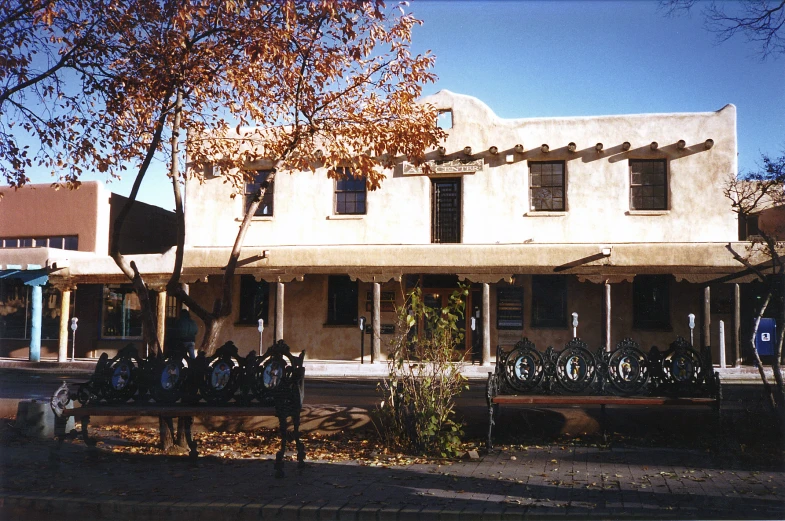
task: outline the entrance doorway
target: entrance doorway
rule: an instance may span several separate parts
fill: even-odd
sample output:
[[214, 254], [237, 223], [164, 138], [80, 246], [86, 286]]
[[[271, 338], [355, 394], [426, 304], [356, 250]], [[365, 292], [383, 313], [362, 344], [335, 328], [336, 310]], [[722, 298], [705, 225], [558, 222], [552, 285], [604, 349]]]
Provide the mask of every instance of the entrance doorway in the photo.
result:
[[461, 243], [461, 178], [431, 179], [432, 185], [432, 194], [431, 198], [432, 208], [431, 214], [432, 228], [432, 243]]

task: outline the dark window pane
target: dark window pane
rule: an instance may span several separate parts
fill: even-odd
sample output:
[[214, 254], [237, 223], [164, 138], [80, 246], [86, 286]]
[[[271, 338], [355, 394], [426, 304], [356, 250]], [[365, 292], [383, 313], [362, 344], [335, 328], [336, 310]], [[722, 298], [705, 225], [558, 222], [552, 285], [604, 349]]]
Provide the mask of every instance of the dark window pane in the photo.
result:
[[29, 247], [33, 247], [33, 239], [31, 238], [21, 238], [23, 239], [19, 239], [19, 247], [25, 248]]
[[64, 239], [64, 244], [63, 248], [67, 250], [78, 250], [78, 236], [65, 236]]
[[567, 281], [564, 275], [533, 275], [532, 280], [532, 326], [537, 327], [562, 328], [567, 327]]
[[22, 281], [16, 279], [4, 278], [0, 280], [0, 310], [2, 310], [2, 314], [0, 314], [0, 338], [12, 339], [24, 339], [29, 338], [30, 312], [30, 307], [28, 301], [30, 294], [30, 287], [25, 285]]
[[51, 248], [55, 248], [62, 249], [63, 247], [63, 237], [51, 237], [49, 240], [49, 247]]
[[141, 307], [137, 296], [130, 283], [120, 285], [110, 285], [104, 286], [103, 296], [101, 337], [124, 338], [140, 338], [142, 334], [142, 318]]
[[667, 180], [665, 160], [630, 160], [630, 202], [632, 210], [667, 210]]
[[240, 302], [238, 323], [243, 324], [250, 324], [257, 325], [259, 319], [263, 319], [266, 327], [269, 323], [268, 319], [269, 307], [269, 285], [265, 280], [256, 281], [253, 275], [242, 275], [240, 279]]
[[356, 325], [358, 314], [358, 286], [356, 281], [352, 281], [349, 276], [328, 276], [328, 308], [327, 323], [333, 325]]
[[637, 275], [633, 282], [633, 327], [637, 329], [652, 329], [657, 330], [670, 329], [671, 325], [670, 320], [669, 275]]
[[541, 210], [556, 211], [563, 211], [565, 208], [565, 189], [564, 162], [559, 161], [557, 162], [550, 162], [530, 163], [530, 209], [537, 211]]
[[[356, 178], [352, 177], [337, 179], [335, 183], [335, 210], [336, 214], [366, 214], [366, 209], [365, 201], [366, 193], [366, 181], [365, 177]], [[351, 171], [347, 168], [338, 168], [339, 173], [343, 175], [351, 176]]]

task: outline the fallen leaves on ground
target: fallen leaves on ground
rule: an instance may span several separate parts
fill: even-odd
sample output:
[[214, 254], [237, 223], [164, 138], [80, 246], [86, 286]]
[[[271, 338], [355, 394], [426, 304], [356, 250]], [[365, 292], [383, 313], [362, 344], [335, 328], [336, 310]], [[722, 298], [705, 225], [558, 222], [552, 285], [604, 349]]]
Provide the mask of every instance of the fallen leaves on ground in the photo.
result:
[[[389, 451], [367, 437], [357, 433], [347, 432], [328, 434], [313, 432], [301, 433], [301, 439], [305, 445], [308, 459], [335, 462], [355, 461], [359, 464], [378, 467], [399, 466], [428, 463], [433, 464], [448, 464], [452, 461], [433, 457], [408, 455]], [[194, 432], [193, 437], [197, 444], [200, 455], [231, 459], [264, 458], [274, 457], [281, 445], [278, 431], [274, 429], [259, 429], [253, 432]], [[104, 425], [92, 428], [91, 432], [99, 441], [99, 446], [116, 453], [141, 454], [160, 454], [159, 443], [159, 432], [156, 428], [121, 425]], [[287, 444], [287, 453], [295, 458], [295, 443], [290, 439]], [[462, 451], [477, 450], [477, 443], [463, 443]]]

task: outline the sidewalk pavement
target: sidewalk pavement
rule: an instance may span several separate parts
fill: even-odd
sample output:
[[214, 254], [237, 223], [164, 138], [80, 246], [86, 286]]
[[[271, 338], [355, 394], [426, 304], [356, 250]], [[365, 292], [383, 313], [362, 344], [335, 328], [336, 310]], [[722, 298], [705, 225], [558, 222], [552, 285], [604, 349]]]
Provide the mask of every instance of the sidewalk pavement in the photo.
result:
[[[362, 364], [358, 361], [312, 360], [306, 359], [305, 364], [307, 378], [328, 378], [367, 379], [378, 380], [388, 375], [388, 368], [386, 362]], [[55, 359], [44, 359], [40, 362], [31, 362], [25, 359], [13, 358], [0, 358], [0, 370], [23, 371], [27, 372], [57, 374], [68, 376], [89, 376], [94, 370], [97, 359], [77, 359], [73, 361], [59, 362]], [[758, 369], [750, 366], [722, 368], [715, 366], [715, 371], [719, 372], [721, 381], [730, 383], [753, 384], [761, 382]], [[465, 364], [462, 371], [469, 380], [487, 380], [488, 372], [495, 370], [493, 365], [485, 366], [478, 364]], [[764, 367], [769, 381], [773, 381], [772, 367]]]
[[299, 472], [294, 461], [287, 457], [285, 479], [274, 479], [272, 455], [230, 460], [208, 457], [191, 460], [185, 457], [129, 455], [111, 452], [111, 445], [89, 449], [79, 443], [66, 443], [58, 450], [54, 442], [3, 444], [0, 483], [0, 518], [4, 520], [149, 519], [161, 520], [248, 519], [456, 520], [463, 519], [785, 519], [785, 470], [770, 463], [746, 461], [735, 456], [691, 448], [668, 448], [624, 446], [607, 448], [576, 444], [567, 445], [507, 446], [474, 459], [442, 464], [413, 464], [406, 466], [367, 465], [357, 461], [338, 463], [315, 459]]

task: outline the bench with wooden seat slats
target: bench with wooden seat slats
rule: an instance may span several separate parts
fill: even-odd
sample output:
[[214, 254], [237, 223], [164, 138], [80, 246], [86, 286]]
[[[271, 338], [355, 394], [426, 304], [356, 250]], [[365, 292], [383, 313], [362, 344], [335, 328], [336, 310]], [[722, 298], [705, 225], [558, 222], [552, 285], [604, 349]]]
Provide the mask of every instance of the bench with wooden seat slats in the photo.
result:
[[605, 439], [605, 406], [705, 406], [714, 408], [719, 418], [722, 395], [719, 374], [713, 371], [710, 350], [704, 348], [699, 354], [685, 338], [678, 337], [663, 353], [653, 346], [648, 354], [644, 353], [636, 342], [629, 338], [621, 340], [611, 352], [601, 348], [594, 354], [580, 338], [571, 339], [560, 352], [549, 346], [544, 352], [537, 350], [533, 342], [524, 337], [509, 352], [501, 346], [497, 347], [495, 371], [489, 373], [486, 393], [489, 412], [487, 448], [492, 449], [493, 428], [498, 417], [501, 405], [536, 406], [601, 406], [602, 414], [601, 422]]

